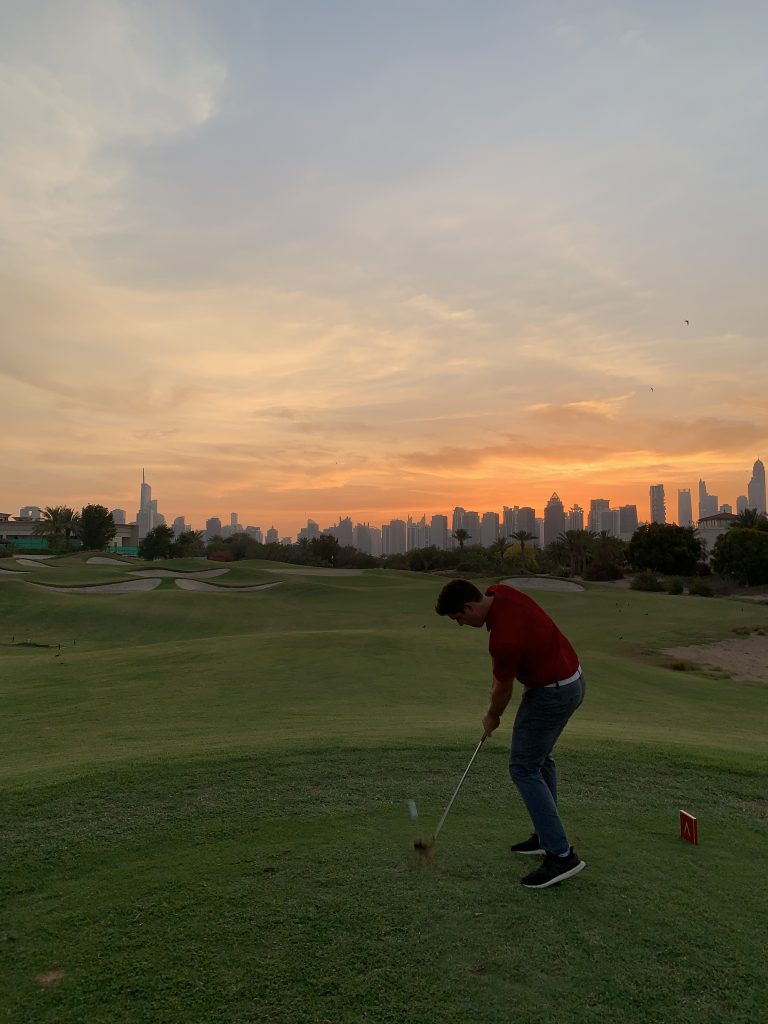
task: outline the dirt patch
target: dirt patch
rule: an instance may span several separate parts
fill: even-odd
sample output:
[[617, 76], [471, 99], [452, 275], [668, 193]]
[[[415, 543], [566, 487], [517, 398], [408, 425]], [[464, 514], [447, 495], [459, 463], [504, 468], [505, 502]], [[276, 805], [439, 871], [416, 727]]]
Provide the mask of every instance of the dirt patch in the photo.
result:
[[712, 669], [726, 674], [737, 680], [768, 683], [768, 636], [753, 634], [746, 637], [725, 640], [717, 643], [701, 645], [680, 646], [663, 649], [662, 653], [676, 660], [671, 667], [683, 663], [687, 666]]
[[41, 987], [49, 987], [58, 984], [63, 978], [66, 972], [61, 968], [56, 968], [38, 973], [35, 977], [36, 983]]

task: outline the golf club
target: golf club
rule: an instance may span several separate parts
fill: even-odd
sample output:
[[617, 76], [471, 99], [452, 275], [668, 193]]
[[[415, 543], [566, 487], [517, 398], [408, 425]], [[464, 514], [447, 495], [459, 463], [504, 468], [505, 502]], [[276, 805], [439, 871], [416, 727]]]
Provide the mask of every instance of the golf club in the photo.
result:
[[482, 745], [488, 737], [485, 733], [477, 745], [471, 758], [431, 838], [427, 841], [419, 839], [414, 841], [414, 848], [421, 855], [428, 855], [431, 851], [442, 828], [449, 812], [457, 796]]

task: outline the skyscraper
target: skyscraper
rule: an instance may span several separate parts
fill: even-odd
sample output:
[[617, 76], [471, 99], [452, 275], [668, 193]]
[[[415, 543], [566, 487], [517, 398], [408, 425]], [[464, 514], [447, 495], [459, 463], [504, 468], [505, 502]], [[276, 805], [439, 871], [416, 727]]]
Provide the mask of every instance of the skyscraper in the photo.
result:
[[492, 512], [485, 512], [482, 517], [480, 525], [480, 542], [483, 547], [489, 547], [495, 543], [499, 536], [499, 517], [498, 513]]
[[698, 519], [717, 514], [718, 510], [718, 499], [717, 495], [712, 495], [708, 493], [705, 481], [699, 480], [699, 510]]
[[597, 499], [592, 499], [590, 503], [590, 510], [588, 516], [588, 530], [592, 532], [600, 532], [600, 528], [598, 524], [598, 513], [603, 510], [608, 511], [610, 507], [610, 500], [599, 498]]
[[578, 504], [574, 504], [567, 514], [566, 525], [568, 530], [582, 531], [584, 528], [584, 511]]
[[766, 478], [764, 465], [759, 458], [754, 462], [752, 477], [748, 486], [748, 507], [756, 509], [759, 513], [764, 515], [766, 512]]
[[638, 527], [638, 518], [636, 505], [633, 504], [620, 507], [618, 511], [619, 515], [619, 526], [618, 533], [622, 540], [629, 540]]
[[534, 537], [536, 542], [538, 542], [538, 527], [535, 509], [525, 506], [516, 510], [516, 528], [515, 532], [520, 532], [525, 531]]
[[221, 536], [222, 530], [222, 524], [220, 518], [216, 517], [211, 517], [206, 521], [205, 534], [206, 539], [210, 539], [217, 536]]
[[142, 539], [157, 525], [156, 518], [156, 513], [157, 503], [152, 501], [151, 496], [151, 489], [150, 485], [146, 483], [144, 469], [142, 469], [142, 480], [140, 492], [140, 507], [136, 516], [138, 538]]
[[677, 521], [679, 526], [684, 527], [688, 527], [693, 526], [692, 503], [691, 493], [689, 488], [678, 489], [678, 516]]
[[454, 548], [458, 547], [458, 543], [455, 539], [455, 536], [457, 529], [465, 529], [464, 522], [465, 510], [461, 507], [455, 507], [453, 511], [452, 517], [450, 541], [450, 547]]
[[478, 513], [473, 511], [465, 511], [463, 518], [463, 527], [470, 536], [465, 540], [465, 544], [470, 544], [477, 545], [481, 543], [481, 539], [480, 518]]
[[654, 523], [666, 523], [666, 512], [664, 488], [663, 484], [650, 485], [650, 520]]
[[544, 513], [543, 544], [546, 546], [556, 540], [564, 532], [566, 527], [564, 507], [562, 502], [557, 493], [553, 493], [545, 508]]
[[441, 550], [446, 550], [448, 546], [448, 523], [447, 516], [438, 514], [431, 517], [431, 521], [429, 529], [429, 543], [437, 548]]

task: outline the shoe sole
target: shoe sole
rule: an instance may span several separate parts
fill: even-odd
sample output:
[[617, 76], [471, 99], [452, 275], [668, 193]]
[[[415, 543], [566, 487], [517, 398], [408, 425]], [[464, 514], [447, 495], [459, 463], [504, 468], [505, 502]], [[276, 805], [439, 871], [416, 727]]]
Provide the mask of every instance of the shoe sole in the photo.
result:
[[540, 889], [552, 886], [577, 874], [586, 867], [586, 863], [582, 861], [573, 868], [543, 883], [536, 885], [527, 884], [523, 881], [521, 884], [525, 887], [531, 889]]
[[516, 850], [512, 849], [511, 852], [516, 855], [534, 856], [535, 855], [544, 855], [545, 853], [544, 849], [531, 850]]

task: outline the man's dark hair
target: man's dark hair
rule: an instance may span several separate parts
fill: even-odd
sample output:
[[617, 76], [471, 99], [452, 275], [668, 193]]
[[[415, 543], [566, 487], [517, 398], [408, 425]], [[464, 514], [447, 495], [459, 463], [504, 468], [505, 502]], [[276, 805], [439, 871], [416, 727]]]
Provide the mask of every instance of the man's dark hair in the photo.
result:
[[483, 596], [476, 586], [466, 579], [454, 579], [445, 585], [439, 594], [435, 608], [437, 614], [443, 616], [463, 612], [466, 603], [479, 602]]

